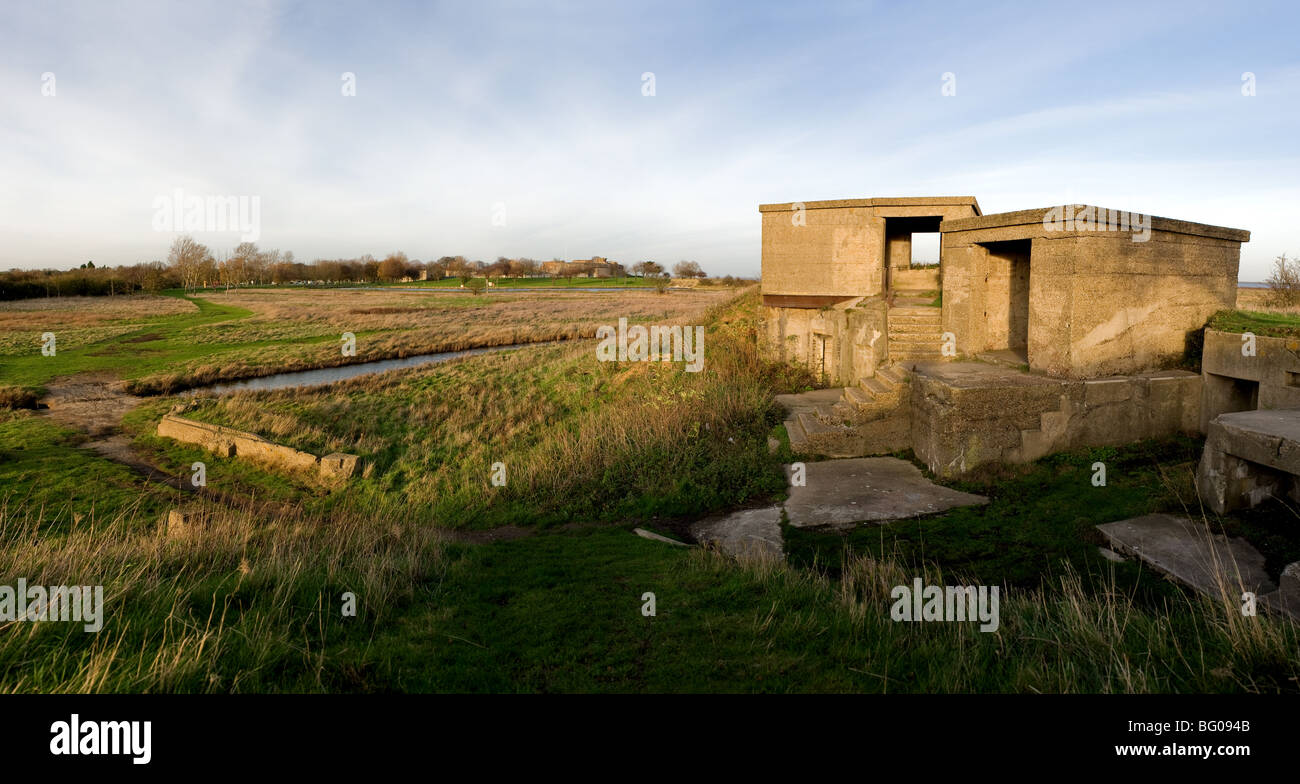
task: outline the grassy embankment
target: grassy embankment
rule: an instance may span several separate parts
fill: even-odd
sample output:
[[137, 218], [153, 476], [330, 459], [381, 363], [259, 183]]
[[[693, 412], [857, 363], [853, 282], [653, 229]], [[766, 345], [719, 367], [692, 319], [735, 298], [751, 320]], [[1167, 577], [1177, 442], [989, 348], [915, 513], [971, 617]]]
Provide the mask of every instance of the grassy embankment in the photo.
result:
[[[756, 359], [752, 299], [709, 317], [706, 372], [694, 376], [668, 366], [604, 366], [573, 347], [537, 348], [351, 382], [294, 399], [274, 393], [205, 405], [211, 418], [283, 430], [286, 440], [327, 447], [333, 439], [376, 445], [376, 472], [324, 512], [272, 517], [218, 510], [210, 533], [190, 542], [163, 541], [142, 511], [97, 512], [55, 527], [31, 504], [5, 506], [0, 527], [0, 581], [105, 584], [110, 601], [104, 632], [88, 635], [69, 624], [12, 624], [0, 629], [0, 690], [423, 690], [1295, 691], [1300, 673], [1296, 627], [1266, 617], [1243, 619], [1234, 603], [1193, 598], [1131, 563], [1113, 565], [1096, 557], [1094, 524], [1156, 510], [1197, 510], [1188, 482], [1197, 446], [1193, 441], [1077, 453], [971, 478], [961, 487], [990, 495], [990, 505], [838, 535], [787, 531], [792, 565], [736, 565], [720, 557], [640, 540], [627, 530], [651, 516], [687, 514], [780, 493], [776, 458], [766, 455], [765, 437], [774, 421], [768, 395], [799, 380]], [[985, 635], [968, 624], [903, 624], [889, 620], [890, 589], [924, 572], [929, 583], [989, 582], [1002, 586], [1001, 629]], [[548, 528], [537, 536], [482, 544], [437, 541], [438, 527], [588, 519], [615, 523]], [[1267, 529], [1270, 569], [1296, 555], [1296, 543], [1268, 522], [1286, 509], [1270, 505], [1248, 518], [1222, 520], [1231, 532]], [[510, 484], [491, 488], [487, 462], [506, 461]], [[78, 452], [83, 476], [98, 476], [109, 463]], [[1091, 461], [1107, 459], [1108, 486], [1091, 487]], [[347, 619], [338, 609], [347, 590], [357, 594], [359, 614]], [[658, 615], [643, 617], [641, 595], [655, 592]], [[222, 482], [222, 460], [208, 474]], [[422, 463], [432, 453], [446, 463]]]

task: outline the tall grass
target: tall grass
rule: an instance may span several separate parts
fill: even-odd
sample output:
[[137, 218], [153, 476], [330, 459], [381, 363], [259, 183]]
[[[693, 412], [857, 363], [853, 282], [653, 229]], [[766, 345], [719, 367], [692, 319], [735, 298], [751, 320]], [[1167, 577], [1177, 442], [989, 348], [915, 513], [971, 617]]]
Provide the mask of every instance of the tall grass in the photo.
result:
[[[130, 509], [109, 520], [88, 516], [63, 536], [49, 536], [39, 514], [0, 507], [0, 584], [15, 585], [20, 576], [30, 585], [103, 585], [105, 597], [104, 626], [98, 633], [86, 633], [80, 623], [15, 621], [0, 625], [0, 692], [182, 691], [186, 692], [308, 690], [357, 687], [338, 681], [337, 667], [326, 681], [326, 646], [350, 642], [362, 647], [378, 623], [391, 621], [442, 570], [441, 541], [436, 529], [380, 516], [338, 515], [325, 519], [287, 515], [263, 519], [252, 512], [215, 507], [197, 510], [198, 528], [188, 536], [171, 537]], [[357, 617], [342, 616], [343, 593], [355, 593]]]

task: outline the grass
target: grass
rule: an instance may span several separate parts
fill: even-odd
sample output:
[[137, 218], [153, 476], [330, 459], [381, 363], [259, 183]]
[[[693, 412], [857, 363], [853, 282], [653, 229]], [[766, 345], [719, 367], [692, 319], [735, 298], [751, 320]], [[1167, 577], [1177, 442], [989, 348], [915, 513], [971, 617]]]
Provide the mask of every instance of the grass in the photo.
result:
[[1260, 336], [1281, 337], [1300, 337], [1300, 314], [1281, 312], [1274, 312], [1239, 310], [1222, 310], [1213, 315], [1208, 324], [1209, 328], [1220, 331], [1241, 333], [1250, 332]]
[[[724, 306], [704, 319], [708, 326], [704, 373], [686, 373], [678, 363], [599, 363], [591, 344], [539, 346], [360, 378], [316, 389], [241, 393], [203, 401], [186, 416], [247, 431], [317, 455], [338, 451], [363, 455], [373, 470], [369, 477], [353, 482], [348, 494], [321, 503], [396, 504], [413, 516], [453, 527], [485, 528], [503, 525], [552, 525], [573, 521], [684, 516], [735, 505], [779, 491], [785, 484], [776, 459], [766, 453], [766, 437], [780, 418], [770, 396], [775, 385], [799, 383], [786, 370], [764, 363], [756, 353], [755, 294], [751, 291], [740, 306]], [[509, 480], [504, 488], [490, 485], [490, 466], [504, 462]], [[141, 414], [139, 432], [148, 432], [160, 411]]]
[[[371, 460], [371, 474], [333, 492], [150, 436], [170, 400], [145, 401], [124, 422], [136, 445], [173, 474], [204, 459], [210, 486], [251, 501], [233, 508], [142, 484], [127, 470], [83, 448], [82, 437], [30, 412], [0, 412], [0, 584], [99, 584], [108, 596], [104, 630], [89, 635], [75, 624], [0, 622], [0, 692], [753, 691], [967, 692], [1296, 692], [1300, 687], [1298, 627], [1267, 616], [1243, 620], [1235, 603], [1192, 595], [1133, 563], [1113, 564], [1098, 557], [1095, 524], [1160, 510], [1200, 515], [1190, 478], [1201, 443], [1190, 439], [1067, 453], [1026, 466], [987, 468], [952, 485], [989, 496], [990, 504], [838, 534], [788, 529], [789, 563], [744, 562], [640, 539], [629, 531], [639, 525], [678, 535], [684, 519], [784, 494], [779, 462], [789, 449], [771, 395], [807, 385], [806, 373], [763, 362], [757, 351], [757, 294], [734, 299], [677, 299], [639, 291], [618, 302], [572, 295], [551, 323], [572, 325], [585, 308], [635, 308], [640, 320], [691, 320], [706, 325], [705, 371], [693, 375], [670, 363], [599, 363], [590, 344], [538, 346], [368, 377], [306, 391], [243, 393], [201, 402], [189, 415], [254, 431], [315, 453], [356, 450]], [[305, 358], [348, 318], [362, 334], [393, 338], [437, 324], [463, 324], [447, 341], [505, 334], [538, 302], [386, 292], [240, 292], [188, 300], [189, 313], [121, 315], [128, 329], [68, 351], [70, 364], [108, 356], [118, 372], [197, 375], [204, 350], [231, 354], [206, 362], [227, 368], [259, 357]], [[932, 584], [993, 584], [1001, 588], [1000, 629], [986, 634], [966, 623], [897, 623], [890, 619], [891, 589], [916, 577]], [[1207, 523], [1260, 544], [1271, 572], [1300, 557], [1295, 511], [1273, 504]], [[189, 538], [167, 538], [157, 524], [164, 511], [181, 505], [205, 523]], [[509, 524], [520, 538], [490, 540], [481, 530]], [[164, 352], [142, 360], [113, 347], [152, 346]], [[507, 486], [490, 485], [491, 463], [506, 463]], [[1093, 488], [1091, 464], [1106, 462], [1108, 485]], [[655, 593], [656, 614], [641, 614], [646, 592]], [[355, 617], [341, 612], [348, 592], [358, 600]]]

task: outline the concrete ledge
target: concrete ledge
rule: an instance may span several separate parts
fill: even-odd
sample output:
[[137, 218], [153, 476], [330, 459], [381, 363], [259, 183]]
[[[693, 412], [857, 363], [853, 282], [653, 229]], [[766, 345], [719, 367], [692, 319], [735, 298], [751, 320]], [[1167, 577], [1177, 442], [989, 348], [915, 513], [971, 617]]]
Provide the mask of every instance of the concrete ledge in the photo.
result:
[[[1122, 212], [1092, 205], [1073, 204], [991, 214], [974, 217], [944, 220], [939, 231], [944, 233], [1015, 226], [1036, 225], [1041, 228], [1048, 213], [1063, 206], [1073, 207], [1076, 212], [1081, 208], [1091, 207], [1094, 214], [1101, 210], [1107, 210], [1107, 214]], [[1149, 230], [1208, 237], [1238, 242], [1249, 242], [1250, 231], [1155, 216], [1149, 216]], [[1052, 232], [1061, 236], [1076, 234], [1088, 235], [1098, 233], [1090, 230], [1068, 232], [1064, 231]], [[1129, 210], [1130, 214], [1142, 214]]]
[[1211, 422], [1205, 446], [1197, 473], [1197, 489], [1206, 505], [1219, 514], [1242, 508], [1250, 508], [1270, 497], [1289, 497], [1300, 501], [1300, 410], [1259, 410], [1222, 414]]
[[323, 458], [269, 441], [257, 435], [220, 426], [188, 419], [172, 414], [163, 416], [157, 429], [157, 435], [186, 443], [197, 445], [222, 457], [238, 457], [273, 468], [301, 472], [316, 472], [321, 479], [346, 479], [356, 475], [360, 467], [360, 459], [354, 455], [334, 453]]

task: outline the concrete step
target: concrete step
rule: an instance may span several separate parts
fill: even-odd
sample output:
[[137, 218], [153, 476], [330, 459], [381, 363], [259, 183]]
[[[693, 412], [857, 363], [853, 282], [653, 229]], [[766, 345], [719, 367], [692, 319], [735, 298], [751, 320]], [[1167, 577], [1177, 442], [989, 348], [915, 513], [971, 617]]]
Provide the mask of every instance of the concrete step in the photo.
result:
[[889, 326], [889, 333], [891, 337], [898, 335], [920, 334], [927, 335], [938, 335], [942, 333], [942, 327], [938, 324], [928, 324], [906, 323], [902, 324], [894, 323]]
[[940, 350], [930, 351], [891, 351], [891, 357], [893, 360], [905, 363], [926, 362], [941, 361], [945, 359]]
[[919, 351], [940, 351], [944, 342], [938, 334], [925, 336], [921, 335], [911, 335], [900, 337], [891, 335], [889, 346], [891, 354], [898, 352]]
[[895, 387], [888, 382], [877, 378], [865, 378], [860, 380], [859, 386], [867, 392], [873, 397], [888, 395], [892, 393]]
[[899, 316], [912, 316], [941, 317], [942, 309], [938, 307], [921, 306], [913, 305], [907, 305], [903, 306], [897, 306], [889, 308], [888, 313], [890, 317]]
[[791, 447], [793, 451], [798, 452], [807, 439], [807, 435], [802, 426], [797, 419], [794, 418], [785, 420], [784, 425], [789, 437]]
[[858, 385], [854, 387], [849, 387], [845, 389], [845, 399], [856, 405], [866, 405], [871, 403], [874, 399], [874, 393], [864, 389]]
[[887, 381], [896, 385], [904, 383], [908, 379], [908, 374], [906, 370], [896, 365], [891, 364], [877, 369], [876, 373], [877, 377]]

